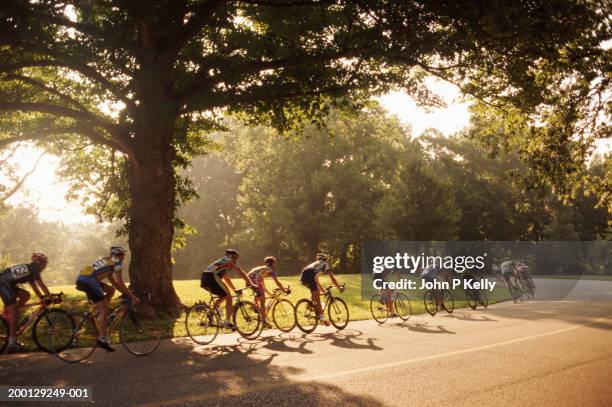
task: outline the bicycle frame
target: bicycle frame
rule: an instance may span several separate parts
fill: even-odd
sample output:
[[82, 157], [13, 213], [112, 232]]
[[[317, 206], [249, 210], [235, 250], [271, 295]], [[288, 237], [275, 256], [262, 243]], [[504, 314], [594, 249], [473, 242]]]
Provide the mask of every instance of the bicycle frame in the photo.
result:
[[[40, 307], [33, 311], [24, 323], [20, 324], [16, 333], [17, 338], [27, 330], [33, 323], [46, 309], [48, 305], [41, 301], [43, 300], [33, 303], [28, 303], [18, 309], [20, 311], [24, 309], [35, 307]], [[63, 293], [58, 295], [52, 295], [52, 298], [56, 298], [60, 303], [63, 296]]]

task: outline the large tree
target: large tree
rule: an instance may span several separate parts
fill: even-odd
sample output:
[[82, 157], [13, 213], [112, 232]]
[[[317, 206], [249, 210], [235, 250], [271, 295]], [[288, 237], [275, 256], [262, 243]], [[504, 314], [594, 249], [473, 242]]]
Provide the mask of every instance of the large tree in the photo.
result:
[[578, 0], [474, 0], [470, 1], [320, 0], [5, 0], [0, 7], [0, 129], [5, 142], [28, 139], [47, 140], [75, 168], [65, 170], [83, 185], [93, 185], [85, 195], [101, 214], [126, 220], [131, 252], [130, 277], [141, 289], [151, 290], [159, 306], [171, 306], [179, 303], [172, 285], [171, 249], [176, 222], [175, 211], [190, 187], [177, 174], [177, 167], [187, 165], [191, 157], [203, 152], [203, 140], [223, 112], [239, 113], [247, 121], [270, 124], [285, 130], [302, 121], [315, 119], [330, 101], [362, 100], [400, 86], [423, 103], [438, 103], [423, 85], [424, 76], [434, 74], [453, 81], [486, 103], [502, 100], [528, 110], [551, 100], [551, 92], [561, 78], [577, 79], [588, 87], [602, 70], [600, 42], [609, 34], [605, 11], [597, 2]]

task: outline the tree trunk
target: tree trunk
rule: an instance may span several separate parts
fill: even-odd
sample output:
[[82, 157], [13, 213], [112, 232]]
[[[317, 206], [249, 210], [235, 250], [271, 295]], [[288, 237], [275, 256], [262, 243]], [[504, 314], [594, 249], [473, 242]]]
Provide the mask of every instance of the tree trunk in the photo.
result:
[[131, 199], [129, 227], [129, 243], [131, 254], [129, 273], [132, 284], [141, 292], [150, 292], [153, 306], [159, 310], [172, 310], [180, 307], [181, 303], [173, 287], [171, 252], [174, 231], [173, 218], [176, 194], [173, 161], [174, 154], [169, 135], [162, 130], [149, 128], [145, 137], [141, 138], [147, 142], [138, 143], [129, 173]]

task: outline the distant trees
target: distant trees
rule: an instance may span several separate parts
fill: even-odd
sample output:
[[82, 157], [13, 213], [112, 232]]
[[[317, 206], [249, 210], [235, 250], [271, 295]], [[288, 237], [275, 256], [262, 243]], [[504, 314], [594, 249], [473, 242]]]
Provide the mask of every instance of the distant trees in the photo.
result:
[[264, 127], [248, 128], [235, 124], [218, 139], [223, 151], [196, 163], [190, 173], [198, 190], [206, 197], [186, 206], [180, 215], [199, 232], [186, 237], [186, 249], [175, 253], [178, 276], [193, 278], [205, 263], [219, 255], [227, 245], [240, 249], [244, 263], [250, 267], [269, 254], [279, 257], [286, 273], [294, 273], [320, 249], [332, 254], [335, 266], [345, 272], [359, 270], [360, 243], [368, 239], [440, 240], [589, 240], [610, 237], [609, 198], [604, 185], [610, 174], [610, 157], [600, 157], [581, 170], [577, 192], [571, 197], [560, 198], [544, 183], [532, 184], [529, 169], [516, 152], [500, 152], [494, 156], [471, 136], [478, 130], [477, 122], [468, 130], [447, 138], [431, 130], [417, 138], [411, 137], [409, 130], [374, 106], [355, 116], [334, 110], [325, 121], [325, 127], [308, 126], [300, 138], [280, 139], [272, 129]]

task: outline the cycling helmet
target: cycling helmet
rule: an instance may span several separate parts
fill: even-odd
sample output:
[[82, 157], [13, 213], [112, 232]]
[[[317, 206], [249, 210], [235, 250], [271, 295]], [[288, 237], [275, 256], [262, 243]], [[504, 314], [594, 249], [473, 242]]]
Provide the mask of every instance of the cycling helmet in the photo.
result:
[[40, 266], [44, 268], [47, 264], [48, 262], [48, 258], [45, 254], [38, 252], [36, 252], [32, 254], [31, 260], [36, 262], [40, 264]]
[[237, 258], [235, 259], [239, 258], [239, 255], [237, 251], [232, 249], [228, 249], [225, 251], [225, 255], [227, 256], [231, 256]]
[[276, 258], [272, 256], [269, 256], [264, 259], [264, 263], [267, 265], [274, 265], [276, 262]]
[[327, 259], [327, 254], [322, 253], [318, 253], [316, 256], [317, 260], [319, 260], [326, 261]]
[[120, 246], [113, 246], [110, 248], [110, 252], [111, 256], [116, 256], [125, 255], [126, 252], [124, 248]]

